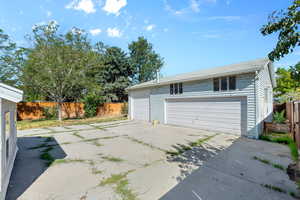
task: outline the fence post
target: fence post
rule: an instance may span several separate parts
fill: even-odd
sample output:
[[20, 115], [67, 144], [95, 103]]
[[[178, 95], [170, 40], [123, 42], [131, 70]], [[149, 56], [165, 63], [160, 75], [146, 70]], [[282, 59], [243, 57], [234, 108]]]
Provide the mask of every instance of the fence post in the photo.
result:
[[294, 114], [293, 118], [294, 124], [294, 132], [297, 145], [298, 149], [300, 149], [300, 122], [299, 124], [300, 120], [300, 109], [299, 102], [294, 102]]

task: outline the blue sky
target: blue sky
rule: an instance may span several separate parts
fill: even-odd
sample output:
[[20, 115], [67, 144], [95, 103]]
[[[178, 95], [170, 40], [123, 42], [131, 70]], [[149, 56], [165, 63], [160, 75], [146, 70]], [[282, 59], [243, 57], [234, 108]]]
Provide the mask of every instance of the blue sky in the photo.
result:
[[[65, 32], [75, 26], [87, 31], [92, 42], [102, 41], [109, 45], [115, 45], [127, 50], [128, 44], [139, 36], [144, 36], [153, 44], [156, 51], [164, 58], [165, 62], [162, 72], [164, 76], [187, 72], [264, 57], [276, 44], [277, 35], [263, 37], [258, 30], [267, 22], [267, 17], [272, 11], [288, 7], [293, 0], [254, 0], [250, 1], [242, 0], [9, 0], [0, 0], [0, 27], [14, 39], [20, 45], [28, 45], [23, 36], [31, 33], [33, 25], [45, 23], [54, 19], [61, 27], [61, 31]], [[294, 53], [289, 55], [274, 64], [276, 66], [287, 66], [299, 62], [300, 51], [298, 47]]]

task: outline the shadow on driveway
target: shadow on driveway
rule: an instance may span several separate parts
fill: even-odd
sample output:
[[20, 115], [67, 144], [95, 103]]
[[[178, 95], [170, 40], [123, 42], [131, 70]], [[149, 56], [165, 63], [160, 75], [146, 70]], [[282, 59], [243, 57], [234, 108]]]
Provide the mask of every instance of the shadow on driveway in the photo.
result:
[[[290, 154], [288, 147], [283, 145], [256, 140], [241, 138], [234, 142], [231, 146], [203, 164], [200, 168], [195, 171], [161, 198], [160, 200], [180, 200], [184, 199], [195, 200], [221, 200], [219, 199], [230, 200], [236, 199], [243, 200], [251, 200], [256, 199], [273, 200], [294, 199], [290, 194], [296, 194], [298, 193], [296, 184], [289, 179], [285, 170], [282, 170], [254, 159], [254, 156], [267, 160], [271, 163], [282, 165], [285, 169], [291, 163]], [[266, 185], [280, 188], [283, 192], [276, 191], [265, 187]], [[197, 161], [196, 157], [192, 162]], [[197, 151], [194, 155], [197, 157]]]
[[66, 157], [66, 154], [53, 137], [19, 137], [18, 140], [18, 144], [19, 150], [15, 161], [14, 166], [10, 180], [6, 197], [6, 200], [15, 200], [23, 194], [34, 182], [37, 179], [46, 171], [49, 166], [46, 161], [41, 159], [40, 157], [43, 152], [41, 152], [47, 148], [46, 146], [51, 146], [52, 150], [50, 151], [55, 151], [55, 155], [51, 154], [54, 159], [62, 159]]

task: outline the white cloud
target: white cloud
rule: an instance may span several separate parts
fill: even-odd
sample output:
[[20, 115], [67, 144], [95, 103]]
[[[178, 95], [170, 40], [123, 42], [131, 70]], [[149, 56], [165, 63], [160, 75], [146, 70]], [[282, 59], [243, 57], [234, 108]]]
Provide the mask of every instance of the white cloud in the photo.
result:
[[52, 16], [52, 12], [51, 11], [47, 11], [46, 13], [47, 17], [48, 17]]
[[198, 13], [200, 10], [199, 5], [199, 1], [195, 0], [190, 0], [190, 7], [192, 11]]
[[96, 29], [92, 29], [88, 32], [92, 33], [90, 34], [94, 36], [98, 35], [102, 32], [101, 29], [97, 28]]
[[184, 12], [185, 9], [177, 10], [173, 9], [171, 5], [169, 4], [167, 0], [164, 0], [165, 8], [165, 10], [174, 15], [178, 15], [176, 16], [184, 14], [185, 10]]
[[96, 9], [94, 8], [94, 4], [92, 0], [74, 0], [67, 5], [66, 6], [67, 9], [71, 9], [84, 11], [84, 12], [88, 14], [96, 12]]
[[107, 12], [109, 14], [115, 14], [117, 16], [121, 15], [120, 14], [120, 10], [127, 5], [127, 0], [106, 0], [105, 4], [103, 8], [103, 10]]
[[155, 27], [155, 25], [153, 24], [151, 24], [149, 25], [144, 28], [148, 31], [150, 31], [154, 29]]
[[211, 16], [213, 17], [208, 17], [208, 20], [220, 20], [231, 21], [240, 20], [241, 18], [241, 16]]
[[113, 28], [108, 28], [107, 31], [107, 35], [110, 37], [121, 37], [122, 36], [122, 32], [117, 28], [115, 27]]

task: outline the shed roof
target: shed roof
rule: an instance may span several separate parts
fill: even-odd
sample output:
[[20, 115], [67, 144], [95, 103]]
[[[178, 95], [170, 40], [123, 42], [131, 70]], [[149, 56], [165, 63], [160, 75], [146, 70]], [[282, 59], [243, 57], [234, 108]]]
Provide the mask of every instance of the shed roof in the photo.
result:
[[[185, 82], [189, 81], [200, 80], [218, 77], [223, 76], [238, 74], [254, 72], [262, 69], [268, 65], [271, 61], [267, 58], [261, 58], [263, 59], [258, 59], [229, 65], [201, 70], [193, 72], [181, 74], [178, 75], [161, 78], [159, 82], [155, 80], [150, 81], [135, 85], [128, 88], [126, 89], [131, 90], [150, 87], [151, 87], [168, 84], [180, 81], [181, 82]], [[271, 80], [273, 81], [271, 82], [275, 82], [275, 80]], [[275, 78], [271, 77], [271, 79]]]
[[23, 91], [20, 90], [15, 88], [2, 83], [0, 83], [0, 98], [2, 98], [16, 103], [22, 101], [23, 97]]

